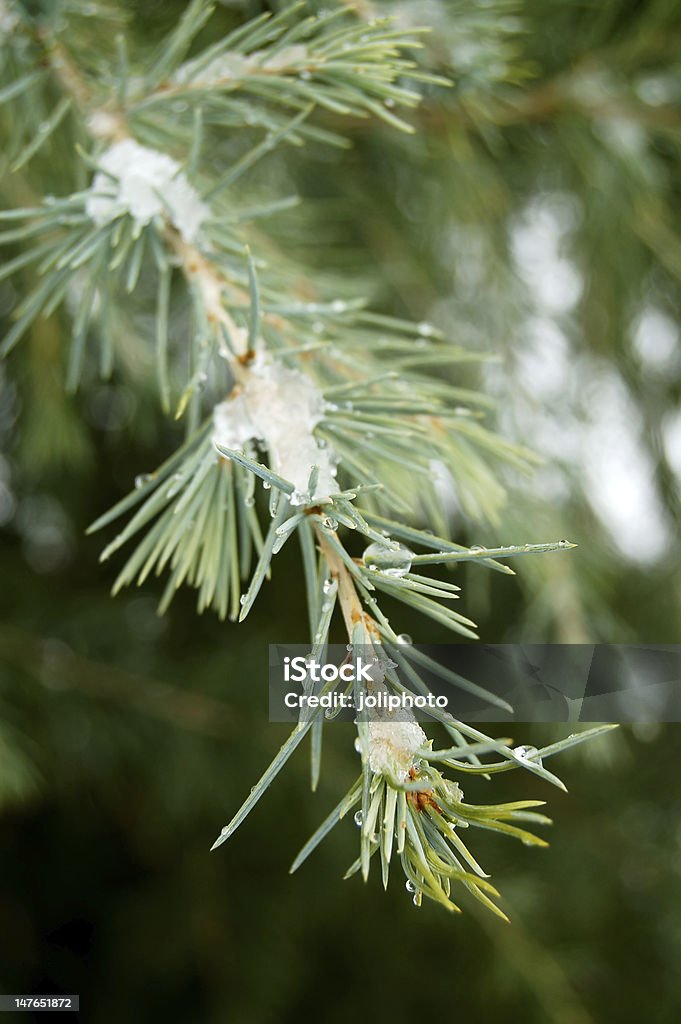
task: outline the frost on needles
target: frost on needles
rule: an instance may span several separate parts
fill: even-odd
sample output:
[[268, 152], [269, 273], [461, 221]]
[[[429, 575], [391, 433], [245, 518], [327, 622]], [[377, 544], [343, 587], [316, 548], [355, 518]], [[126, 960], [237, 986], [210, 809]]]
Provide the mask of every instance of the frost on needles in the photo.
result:
[[130, 215], [138, 229], [147, 226], [153, 219], [166, 215], [185, 241], [192, 242], [197, 239], [202, 225], [210, 216], [210, 210], [187, 179], [178, 162], [168, 155], [141, 145], [129, 138], [115, 143], [98, 158], [99, 169], [95, 176], [85, 204], [85, 210], [95, 224], [101, 226], [110, 223], [125, 214]]

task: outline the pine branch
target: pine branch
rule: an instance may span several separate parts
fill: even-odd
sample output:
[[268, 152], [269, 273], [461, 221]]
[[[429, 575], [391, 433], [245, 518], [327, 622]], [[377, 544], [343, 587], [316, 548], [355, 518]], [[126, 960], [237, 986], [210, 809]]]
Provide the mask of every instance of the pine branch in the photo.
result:
[[[148, 304], [154, 329], [140, 341], [154, 361], [162, 409], [185, 422], [186, 440], [155, 472], [138, 477], [134, 491], [92, 524], [91, 532], [129, 516], [101, 556], [105, 561], [134, 538], [136, 545], [116, 579], [113, 590], [166, 572], [161, 612], [184, 583], [198, 590], [198, 607], [241, 622], [252, 610], [282, 547], [299, 535], [313, 655], [324, 652], [338, 611], [352, 652], [365, 647], [376, 654], [377, 686], [397, 695], [407, 689], [392, 669], [398, 666], [414, 691], [424, 692], [424, 662], [406, 634], [395, 633], [380, 605], [383, 595], [400, 603], [410, 623], [416, 611], [457, 635], [476, 639], [475, 623], [454, 608], [460, 587], [420, 567], [468, 562], [508, 574], [512, 556], [569, 550], [569, 541], [485, 548], [459, 545], [446, 536], [448, 494], [454, 491], [465, 513], [500, 524], [506, 471], [528, 472], [537, 459], [487, 428], [487, 399], [461, 383], [462, 368], [481, 358], [428, 323], [413, 323], [369, 311], [364, 296], [338, 298], [319, 280], [295, 286], [298, 268], [288, 252], [270, 248], [250, 225], [292, 205], [290, 196], [259, 202], [248, 184], [254, 168], [284, 146], [300, 148], [309, 141], [344, 145], [343, 124], [366, 117], [409, 133], [414, 129], [396, 110], [416, 107], [423, 88], [450, 84], [414, 62], [422, 34], [388, 18], [364, 23], [340, 9], [305, 17], [302, 3], [252, 20], [203, 50], [193, 52], [213, 5], [195, 0], [145, 67], [122, 36], [106, 66], [95, 69], [68, 36], [69, 17], [78, 17], [78, 4], [66, 3], [53, 20], [19, 19], [9, 45], [8, 80], [0, 79], [0, 102], [11, 117], [27, 106], [47, 111], [41, 123], [18, 121], [9, 149], [15, 174], [61, 139], [73, 154], [72, 189], [37, 206], [5, 211], [2, 244], [18, 249], [1, 273], [34, 276], [1, 347], [8, 355], [35, 323], [72, 301], [72, 325], [66, 385], [73, 392], [96, 361], [105, 374], [115, 371], [116, 356], [107, 327], [134, 296]], [[484, 807], [464, 803], [458, 784], [444, 777], [434, 763], [460, 773], [488, 776], [519, 767], [561, 788], [563, 784], [541, 761], [570, 741], [539, 751], [493, 739], [443, 713], [433, 713], [453, 743], [436, 752], [416, 721], [357, 720], [361, 776], [296, 859], [295, 868], [356, 803], [361, 855], [351, 869], [368, 877], [372, 855], [380, 854], [384, 885], [395, 852], [417, 903], [425, 895], [456, 911], [450, 892], [454, 881], [503, 918], [490, 896], [498, 896], [459, 834], [471, 826], [510, 835], [527, 844], [544, 845], [522, 823], [547, 824], [532, 800]], [[222, 844], [238, 827], [309, 732], [311, 787], [319, 780], [324, 719], [321, 712], [306, 713], [215, 844]], [[173, 331], [173, 302], [190, 311], [190, 341]], [[504, 703], [442, 667], [440, 675], [456, 687]], [[356, 538], [365, 545], [361, 557], [352, 553]], [[92, 360], [92, 342], [99, 333], [99, 354]]]

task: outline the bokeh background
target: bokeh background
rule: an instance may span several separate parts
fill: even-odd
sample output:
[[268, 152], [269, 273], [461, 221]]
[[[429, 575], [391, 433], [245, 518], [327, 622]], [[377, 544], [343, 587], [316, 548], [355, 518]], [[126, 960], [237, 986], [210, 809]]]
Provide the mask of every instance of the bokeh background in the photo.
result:
[[[510, 928], [465, 903], [465, 915], [453, 919], [433, 905], [417, 910], [396, 875], [389, 892], [340, 877], [355, 855], [356, 831], [351, 821], [338, 828], [296, 876], [285, 873], [293, 855], [357, 773], [351, 733], [341, 725], [327, 729], [320, 792], [309, 794], [306, 754], [301, 750], [237, 835], [214, 855], [207, 849], [287, 734], [267, 721], [267, 643], [304, 640], [301, 579], [295, 554], [285, 549], [254, 614], [239, 628], [196, 615], [192, 593], [180, 593], [164, 620], [154, 613], [161, 583], [111, 600], [112, 567], [97, 563], [102, 540], [83, 536], [87, 524], [128, 490], [135, 475], [155, 467], [178, 439], [157, 411], [147, 313], [131, 304], [122, 364], [107, 384], [91, 373], [77, 398], [65, 397], [62, 385], [67, 316], [40, 321], [0, 374], [0, 991], [80, 993], [83, 1021], [289, 1022], [304, 1014], [334, 1024], [358, 1016], [396, 1022], [447, 1017], [567, 1024], [677, 1022], [681, 1015], [681, 731], [678, 726], [626, 728], [560, 759], [569, 795], [514, 774], [494, 783], [493, 798], [546, 797], [555, 823], [548, 852], [481, 838], [476, 850], [504, 894]], [[451, 529], [458, 540], [489, 545], [569, 538], [580, 545], [574, 552], [524, 561], [514, 579], [472, 568], [460, 574], [466, 607], [487, 642], [678, 642], [680, 638], [681, 351], [679, 340], [681, 257], [681, 10], [673, 0], [410, 0], [357, 2], [362, 17], [383, 12], [434, 28], [422, 59], [455, 79], [453, 90], [428, 90], [411, 138], [364, 121], [344, 125], [352, 149], [274, 153], [248, 185], [271, 195], [298, 189], [306, 201], [264, 227], [263, 243], [297, 261], [302, 281], [311, 267], [341, 294], [367, 294], [377, 310], [435, 323], [456, 341], [499, 358], [461, 377], [497, 401], [489, 422], [545, 457], [531, 478], [507, 476], [508, 502], [498, 522], [468, 522], [450, 492]], [[142, 50], [160, 37], [186, 6], [175, 0], [122, 5]], [[58, 192], [68, 186], [58, 149], [43, 154], [20, 187]], [[232, 1], [221, 4], [203, 42], [269, 5]], [[9, 318], [27, 280], [0, 284], [0, 318]], [[433, 626], [404, 621], [400, 626], [421, 641], [445, 639]], [[516, 738], [540, 745], [560, 734], [557, 728], [535, 726]], [[490, 785], [479, 779], [465, 787], [468, 800], [492, 799]], [[5, 206], [24, 201], [6, 173], [0, 191]]]

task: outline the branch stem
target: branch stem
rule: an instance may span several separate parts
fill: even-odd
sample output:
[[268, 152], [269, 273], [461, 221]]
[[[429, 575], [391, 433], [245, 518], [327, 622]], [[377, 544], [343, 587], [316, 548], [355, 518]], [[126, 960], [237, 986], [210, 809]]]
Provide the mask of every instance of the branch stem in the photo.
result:
[[[221, 344], [222, 355], [229, 361], [237, 379], [244, 375], [238, 358], [246, 353], [248, 333], [238, 328], [223, 302], [223, 292], [230, 284], [221, 270], [194, 245], [185, 241], [171, 223], [167, 222], [163, 235], [168, 246], [178, 261], [188, 283], [197, 287], [205, 306], [207, 319], [218, 330], [222, 326], [230, 338], [234, 352], [229, 351], [225, 343]], [[133, 138], [123, 112], [95, 106], [90, 88], [63, 45], [52, 37], [43, 39], [49, 61], [57, 80], [66, 94], [71, 97], [83, 117], [85, 125], [93, 139], [101, 141], [118, 142]]]
[[374, 620], [363, 608], [351, 574], [339, 555], [329, 543], [321, 526], [316, 523], [314, 528], [322, 551], [329, 567], [332, 577], [338, 582], [338, 598], [349, 640], [352, 641], [355, 629], [358, 623], [363, 623], [368, 633], [378, 636], [378, 629]]

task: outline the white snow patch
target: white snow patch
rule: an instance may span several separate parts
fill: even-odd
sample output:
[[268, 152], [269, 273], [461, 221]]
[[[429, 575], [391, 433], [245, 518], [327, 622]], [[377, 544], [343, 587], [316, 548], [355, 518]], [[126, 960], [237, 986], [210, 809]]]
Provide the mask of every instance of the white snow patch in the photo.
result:
[[213, 440], [228, 448], [235, 450], [242, 450], [247, 443], [255, 437], [255, 427], [243, 391], [216, 406], [213, 413], [214, 421], [214, 429]]
[[[323, 418], [328, 405], [312, 380], [300, 371], [290, 369], [268, 356], [262, 356], [252, 365], [247, 382], [236, 395], [219, 404], [214, 411], [213, 442], [240, 451], [249, 440], [260, 442], [269, 452], [270, 469], [295, 486], [290, 500], [293, 505], [323, 503], [339, 490], [335, 478], [338, 458], [331, 447], [322, 447], [312, 431]], [[319, 466], [317, 485], [313, 494], [309, 494], [308, 485], [313, 466]]]
[[406, 778], [417, 757], [418, 751], [427, 745], [427, 736], [417, 721], [406, 721], [404, 722], [369, 722], [368, 727], [369, 749], [369, 766], [375, 774], [390, 774], [401, 780]]
[[210, 215], [209, 207], [202, 202], [198, 193], [189, 182], [176, 161], [165, 154], [143, 146], [131, 139], [126, 139], [111, 146], [99, 160], [100, 169], [96, 174], [86, 201], [86, 211], [95, 223], [101, 226], [127, 212], [140, 227], [149, 224], [154, 217], [165, 214], [188, 243], [195, 240], [203, 223]]

